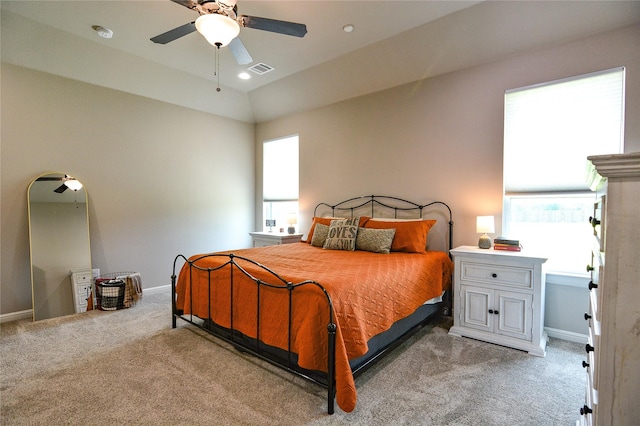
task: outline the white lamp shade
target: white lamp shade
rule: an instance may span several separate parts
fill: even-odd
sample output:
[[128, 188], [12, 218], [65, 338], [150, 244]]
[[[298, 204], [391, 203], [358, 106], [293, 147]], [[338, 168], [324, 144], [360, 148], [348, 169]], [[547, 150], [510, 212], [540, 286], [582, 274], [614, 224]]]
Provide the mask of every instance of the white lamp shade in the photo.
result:
[[297, 215], [295, 214], [289, 214], [287, 217], [287, 222], [289, 225], [293, 225], [297, 224]]
[[196, 30], [203, 35], [209, 43], [215, 46], [219, 45], [220, 47], [227, 46], [233, 39], [239, 35], [240, 29], [239, 24], [234, 20], [224, 15], [213, 13], [212, 14], [202, 15], [195, 21]]
[[477, 233], [495, 233], [494, 216], [477, 216]]

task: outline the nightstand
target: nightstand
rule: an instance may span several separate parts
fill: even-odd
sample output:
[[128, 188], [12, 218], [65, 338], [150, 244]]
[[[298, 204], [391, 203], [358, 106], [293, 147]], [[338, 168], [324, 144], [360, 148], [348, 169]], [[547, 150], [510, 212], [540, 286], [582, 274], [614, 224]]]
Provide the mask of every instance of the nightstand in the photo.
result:
[[545, 276], [543, 265], [547, 259], [529, 254], [525, 252], [498, 251], [493, 249], [482, 249], [472, 246], [463, 246], [450, 250], [454, 260], [454, 324], [449, 331], [451, 335], [468, 337], [527, 351], [532, 355], [545, 356], [547, 336], [544, 327]]
[[250, 232], [253, 242], [253, 247], [261, 247], [275, 245], [286, 244], [300, 242], [303, 234], [296, 233], [296, 234], [281, 233], [275, 232]]

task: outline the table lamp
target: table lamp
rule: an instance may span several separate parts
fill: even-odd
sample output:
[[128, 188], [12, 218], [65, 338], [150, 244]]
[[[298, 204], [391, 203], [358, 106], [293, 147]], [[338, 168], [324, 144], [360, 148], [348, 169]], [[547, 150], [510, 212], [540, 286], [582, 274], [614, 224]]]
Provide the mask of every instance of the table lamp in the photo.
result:
[[491, 238], [486, 233], [495, 233], [494, 216], [477, 216], [477, 233], [481, 233], [483, 234], [480, 238], [478, 243], [478, 247], [483, 249], [487, 249], [491, 248]]
[[293, 226], [297, 224], [297, 215], [295, 214], [289, 214], [287, 218], [288, 227], [287, 232], [288, 230], [288, 234], [294, 234], [295, 232], [295, 226]]

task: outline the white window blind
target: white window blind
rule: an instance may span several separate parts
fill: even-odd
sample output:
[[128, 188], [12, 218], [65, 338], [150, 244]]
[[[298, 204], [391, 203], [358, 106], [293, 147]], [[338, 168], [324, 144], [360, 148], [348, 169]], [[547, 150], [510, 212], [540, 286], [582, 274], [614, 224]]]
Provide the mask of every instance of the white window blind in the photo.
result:
[[298, 180], [299, 166], [299, 160], [298, 135], [270, 141], [263, 142], [263, 200], [271, 202], [282, 201], [297, 201], [299, 188]]
[[592, 155], [622, 153], [624, 129], [624, 68], [620, 67], [552, 82], [506, 91], [505, 96], [504, 153], [504, 184], [506, 193], [581, 191], [588, 189], [585, 178], [586, 157]]

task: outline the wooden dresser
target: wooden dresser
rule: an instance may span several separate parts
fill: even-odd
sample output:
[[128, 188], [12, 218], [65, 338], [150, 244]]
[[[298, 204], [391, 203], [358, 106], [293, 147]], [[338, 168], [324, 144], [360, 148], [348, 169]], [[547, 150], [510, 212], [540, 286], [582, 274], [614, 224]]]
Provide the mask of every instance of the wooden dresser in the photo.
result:
[[594, 230], [594, 245], [591, 264], [586, 268], [591, 271], [590, 294], [590, 303], [584, 319], [589, 322], [589, 341], [586, 346], [585, 360], [582, 365], [587, 372], [587, 388], [584, 406], [580, 407], [580, 425], [636, 425], [640, 420], [640, 152], [634, 153], [588, 157], [590, 164], [589, 182], [591, 189], [597, 192], [593, 215], [590, 221]]

